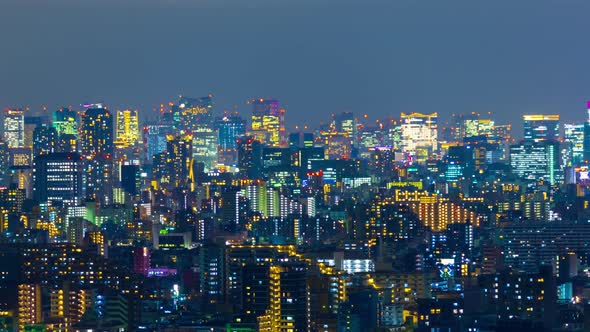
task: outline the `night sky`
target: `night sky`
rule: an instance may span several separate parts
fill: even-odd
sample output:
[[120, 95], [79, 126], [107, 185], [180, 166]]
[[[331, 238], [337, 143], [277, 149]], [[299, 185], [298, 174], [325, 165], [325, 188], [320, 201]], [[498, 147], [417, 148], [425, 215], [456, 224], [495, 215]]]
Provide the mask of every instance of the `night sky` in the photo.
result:
[[361, 1], [303, 0], [94, 0], [0, 0], [0, 107], [27, 106], [38, 110], [43, 104], [53, 109], [63, 104], [80, 104], [86, 101], [102, 101], [113, 108], [132, 107], [148, 113], [159, 103], [176, 99], [178, 94], [201, 96], [212, 92], [217, 98], [217, 111], [235, 106], [247, 116], [251, 109], [244, 104], [249, 97], [277, 97], [286, 105], [288, 124], [316, 124], [333, 112], [352, 111], [358, 114], [368, 113], [370, 118], [391, 116], [398, 117], [401, 111], [440, 112], [442, 116], [464, 112], [492, 112], [500, 122], [517, 121], [520, 127], [520, 114], [536, 112], [560, 113], [565, 120], [584, 120], [586, 100], [590, 99], [590, 0], [365, 0]]

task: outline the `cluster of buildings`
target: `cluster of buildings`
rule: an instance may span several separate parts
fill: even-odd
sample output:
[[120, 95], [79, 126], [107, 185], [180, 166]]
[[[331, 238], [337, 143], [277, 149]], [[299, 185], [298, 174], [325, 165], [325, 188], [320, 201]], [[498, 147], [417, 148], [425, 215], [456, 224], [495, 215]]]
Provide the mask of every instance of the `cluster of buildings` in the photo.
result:
[[3, 113], [0, 146], [0, 331], [266, 331], [270, 332], [421, 331], [580, 331], [590, 330], [590, 175], [590, 116], [582, 117], [580, 123], [562, 123], [558, 114], [526, 114], [522, 126], [497, 124], [490, 114], [456, 114], [443, 122], [436, 113], [401, 113], [399, 118], [369, 120], [368, 116], [345, 112], [333, 115], [315, 129], [305, 126], [287, 130], [285, 108], [275, 99], [251, 99], [247, 104], [248, 112], [217, 112], [213, 95], [199, 98], [180, 97], [178, 101], [160, 105], [156, 121], [145, 121], [137, 110], [112, 110], [100, 103], [58, 109], [54, 112], [11, 109]]

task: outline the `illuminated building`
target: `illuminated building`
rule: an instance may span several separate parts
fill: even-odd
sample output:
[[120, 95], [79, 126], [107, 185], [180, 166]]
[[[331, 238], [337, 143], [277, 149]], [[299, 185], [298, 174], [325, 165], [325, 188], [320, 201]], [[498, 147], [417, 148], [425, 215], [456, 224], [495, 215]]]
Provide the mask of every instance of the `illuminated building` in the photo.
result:
[[401, 113], [401, 118], [402, 122], [401, 127], [401, 146], [403, 151], [408, 153], [413, 156], [415, 161], [420, 162], [424, 162], [429, 159], [431, 159], [432, 154], [438, 150], [437, 144], [438, 134], [438, 128], [437, 119], [438, 115], [436, 112], [431, 114], [411, 113]]
[[161, 153], [166, 150], [167, 144], [167, 136], [172, 134], [174, 130], [172, 126], [168, 125], [151, 124], [143, 127], [143, 140], [145, 159], [146, 161], [151, 162], [154, 155]]
[[84, 290], [75, 290], [70, 283], [63, 283], [62, 287], [56, 288], [52, 288], [49, 295], [50, 303], [50, 318], [56, 321], [60, 321], [69, 328], [80, 321], [83, 315], [90, 306], [91, 305], [90, 294]]
[[40, 203], [49, 202], [67, 205], [79, 205], [85, 197], [86, 179], [84, 171], [84, 162], [81, 156], [76, 153], [54, 153], [36, 157], [33, 164], [33, 180], [34, 184], [33, 191], [33, 195]]
[[115, 175], [114, 170], [115, 166], [110, 154], [97, 154], [92, 160], [88, 160], [86, 164], [86, 193], [87, 197], [99, 203], [103, 206], [113, 204], [113, 197], [114, 179]]
[[85, 252], [92, 253], [90, 254], [104, 257], [108, 257], [108, 245], [106, 239], [102, 231], [96, 230], [90, 230], [86, 232], [84, 240], [84, 246]]
[[282, 146], [286, 145], [285, 118], [285, 110], [280, 108], [278, 100], [253, 99], [251, 102], [253, 106], [253, 109], [251, 121], [251, 135], [268, 146]]
[[394, 198], [385, 198], [384, 202], [391, 200], [396, 204], [407, 205], [418, 217], [424, 226], [429, 228], [434, 231], [443, 231], [447, 229], [448, 225], [452, 224], [469, 222], [478, 227], [482, 217], [475, 212], [445, 198], [435, 195], [431, 195], [426, 192], [422, 191], [411, 192], [396, 190]]
[[290, 133], [289, 136], [289, 144], [288, 144], [290, 148], [310, 148], [314, 146], [314, 133], [296, 132], [294, 133]]
[[192, 156], [195, 163], [203, 163], [205, 172], [215, 169], [218, 157], [218, 135], [211, 129], [207, 127], [200, 127], [193, 131], [192, 151], [193, 155]]
[[216, 128], [218, 133], [219, 149], [223, 151], [224, 150], [235, 150], [237, 146], [236, 143], [237, 138], [242, 137], [245, 133], [246, 125], [244, 120], [236, 114], [231, 115], [218, 118], [216, 124]]
[[564, 124], [564, 141], [567, 145], [568, 159], [570, 162], [570, 164], [565, 166], [580, 165], [584, 160], [584, 124]]
[[547, 140], [537, 142], [529, 141], [525, 141], [521, 143], [510, 146], [510, 163], [513, 173], [522, 178], [535, 181], [541, 178], [550, 183], [554, 184], [564, 179], [560, 168], [559, 147], [559, 143], [555, 141]]
[[34, 129], [33, 136], [33, 157], [43, 154], [47, 154], [57, 152], [58, 139], [58, 135], [57, 130], [53, 127], [42, 125]]
[[[494, 306], [499, 320], [506, 322], [515, 321], [518, 325], [518, 320], [527, 320], [542, 324], [549, 329], [554, 323], [558, 312], [557, 307], [557, 287], [551, 266], [541, 266], [540, 271], [531, 273], [522, 272], [515, 269], [506, 269], [498, 273], [479, 276], [479, 284], [483, 292], [485, 304]], [[504, 327], [498, 326], [502, 331], [515, 330], [508, 326]]]
[[249, 135], [245, 137], [242, 137], [237, 140], [238, 160], [237, 164], [241, 175], [248, 178], [253, 179], [259, 178], [261, 176], [262, 166], [262, 144]]
[[464, 120], [465, 125], [465, 132], [464, 137], [483, 136], [489, 136], [492, 134], [492, 130], [494, 126], [494, 121], [489, 119], [481, 119], [468, 119]]
[[117, 148], [126, 148], [132, 146], [136, 144], [139, 138], [139, 128], [138, 113], [136, 109], [135, 111], [129, 110], [116, 110], [116, 122], [115, 141], [114, 143]]
[[139, 161], [136, 160], [132, 161], [126, 161], [120, 164], [120, 178], [119, 180], [122, 188], [133, 197], [139, 195], [141, 182], [140, 173], [141, 170]]
[[327, 157], [331, 160], [350, 159], [352, 151], [352, 143], [350, 137], [345, 133], [329, 133], [326, 137], [326, 153]]
[[588, 111], [587, 110], [588, 116], [586, 121], [584, 121], [584, 126], [583, 131], [584, 131], [583, 152], [583, 160], [586, 164], [590, 162], [590, 100], [587, 107]]
[[172, 187], [181, 187], [185, 185], [189, 182], [192, 172], [191, 168], [193, 163], [192, 155], [192, 137], [190, 136], [175, 137], [169, 136], [167, 144], [167, 148], [165, 154], [165, 164], [168, 171], [167, 173], [169, 177], [168, 182]]
[[72, 135], [77, 137], [78, 133], [77, 116], [76, 112], [68, 109], [68, 108], [63, 107], [53, 113], [52, 120], [52, 124], [57, 131], [58, 135]]
[[7, 144], [9, 148], [21, 148], [25, 147], [25, 134], [24, 111], [19, 109], [13, 110], [6, 110], [4, 116], [3, 128], [4, 130], [4, 140]]
[[225, 273], [225, 250], [224, 246], [213, 244], [204, 244], [199, 251], [200, 281], [200, 292], [203, 299], [203, 303], [206, 309], [213, 312], [217, 312], [215, 305], [223, 303], [225, 291], [225, 281], [224, 277]]
[[41, 302], [41, 286], [37, 284], [20, 284], [18, 287], [18, 331], [20, 332], [25, 331], [25, 326], [40, 323], [42, 319]]
[[264, 170], [268, 170], [270, 168], [281, 168], [289, 167], [291, 163], [291, 157], [290, 152], [292, 151], [288, 148], [276, 147], [262, 147], [262, 165]]
[[524, 139], [536, 142], [547, 140], [558, 140], [560, 136], [559, 127], [559, 122], [560, 118], [559, 115], [548, 115], [536, 114], [534, 115], [523, 115], [524, 125]]
[[195, 98], [183, 97], [182, 95], [179, 100], [178, 106], [175, 106], [173, 110], [174, 115], [174, 119], [179, 130], [188, 130], [193, 131], [200, 127], [207, 126], [211, 126], [213, 120], [212, 116], [213, 106], [213, 95], [209, 95], [205, 97]]
[[113, 142], [113, 115], [105, 108], [101, 107], [99, 108], [90, 108], [85, 111], [82, 116], [82, 124], [80, 132], [81, 146], [81, 153], [86, 158], [92, 158], [98, 154], [103, 154], [112, 156], [114, 147]]
[[306, 268], [305, 264], [294, 261], [286, 261], [286, 262], [271, 266], [269, 275], [270, 283], [269, 292], [270, 304], [264, 315], [258, 318], [259, 324], [258, 331], [265, 332], [308, 331], [307, 312], [307, 303], [308, 289], [302, 285], [306, 285]]
[[357, 136], [357, 123], [352, 112], [343, 112], [334, 116], [333, 120], [333, 124], [334, 131], [339, 132], [345, 132], [351, 140], [354, 147], [358, 143], [356, 142]]
[[358, 139], [359, 155], [360, 159], [370, 159], [371, 151], [376, 147], [381, 146], [383, 142], [382, 138], [384, 133], [380, 129], [371, 127], [363, 129], [361, 132]]

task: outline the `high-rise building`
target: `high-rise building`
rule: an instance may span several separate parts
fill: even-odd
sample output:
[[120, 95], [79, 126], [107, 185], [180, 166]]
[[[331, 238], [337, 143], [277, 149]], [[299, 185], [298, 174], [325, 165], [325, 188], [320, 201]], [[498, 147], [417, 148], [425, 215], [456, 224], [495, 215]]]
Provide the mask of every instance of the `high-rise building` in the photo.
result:
[[34, 129], [33, 136], [33, 157], [43, 154], [47, 154], [57, 152], [58, 144], [58, 134], [56, 129], [52, 126], [42, 125]]
[[26, 326], [41, 323], [42, 318], [41, 295], [41, 286], [38, 284], [20, 284], [18, 287], [18, 332], [24, 332]]
[[583, 159], [584, 163], [589, 163], [590, 161], [590, 101], [588, 101], [587, 109], [587, 119], [584, 123], [583, 134], [584, 132], [583, 151]]
[[78, 133], [77, 116], [76, 112], [64, 107], [60, 108], [60, 109], [53, 113], [52, 120], [52, 124], [56, 129], [59, 135], [73, 135], [77, 137]]
[[536, 142], [547, 140], [558, 140], [560, 136], [559, 123], [560, 118], [558, 114], [551, 115], [537, 114], [531, 115], [523, 115], [524, 125], [524, 139]]
[[33, 164], [33, 180], [34, 184], [33, 191], [33, 195], [35, 199], [42, 203], [49, 202], [56, 203], [60, 203], [64, 205], [80, 205], [85, 197], [85, 191], [86, 179], [84, 171], [84, 161], [80, 155], [76, 153], [53, 153], [36, 157]]
[[171, 125], [155, 124], [151, 124], [143, 126], [143, 140], [145, 159], [146, 161], [151, 162], [154, 155], [161, 153], [166, 150], [168, 138], [166, 138], [174, 133], [174, 129]]
[[141, 180], [140, 175], [141, 171], [140, 164], [138, 160], [131, 161], [126, 161], [120, 164], [120, 183], [122, 188], [128, 193], [133, 196], [139, 195], [140, 191]]
[[192, 144], [192, 148], [193, 158], [195, 163], [203, 163], [205, 172], [207, 172], [215, 168], [217, 164], [218, 148], [218, 135], [211, 128], [203, 126], [194, 130], [192, 135], [193, 139]]
[[169, 178], [169, 184], [174, 187], [180, 187], [187, 184], [192, 173], [192, 167], [193, 163], [192, 154], [192, 136], [180, 136], [178, 137], [169, 137], [167, 144], [166, 157], [165, 155]]
[[525, 141], [510, 146], [510, 163], [513, 173], [524, 179], [536, 181], [542, 178], [552, 184], [554, 184], [563, 179], [562, 173], [560, 167], [560, 160], [559, 156], [560, 152], [558, 142], [550, 140], [536, 142], [532, 141]]
[[411, 113], [401, 113], [402, 122], [401, 127], [401, 131], [402, 139], [401, 143], [403, 151], [408, 153], [418, 162], [424, 162], [430, 158], [438, 149], [437, 143], [438, 135], [438, 126], [437, 121], [438, 115], [436, 112], [431, 114]]
[[115, 165], [111, 155], [101, 153], [94, 156], [93, 160], [88, 160], [86, 164], [86, 193], [87, 197], [103, 205], [109, 205], [113, 204], [114, 173]]
[[139, 128], [138, 113], [136, 109], [135, 111], [129, 110], [116, 110], [116, 122], [115, 143], [114, 143], [117, 148], [126, 148], [132, 146], [136, 144], [139, 138]]
[[24, 126], [25, 126], [24, 119], [24, 111], [19, 109], [11, 109], [5, 111], [4, 118], [4, 139], [7, 144], [9, 148], [21, 148], [25, 147]]
[[235, 164], [237, 159], [237, 139], [245, 135], [246, 129], [246, 122], [235, 113], [218, 118], [215, 125], [218, 137], [218, 163], [228, 165]]
[[238, 166], [241, 174], [245, 177], [252, 178], [252, 179], [259, 178], [261, 174], [262, 162], [262, 144], [249, 135], [245, 137], [242, 137], [237, 140], [238, 160]]
[[564, 124], [564, 142], [567, 146], [566, 147], [568, 154], [569, 154], [567, 159], [571, 162], [571, 165], [567, 165], [565, 166], [577, 165], [581, 164], [584, 159], [584, 124]]
[[80, 133], [81, 143], [81, 153], [86, 158], [92, 158], [98, 154], [104, 154], [112, 156], [114, 147], [113, 142], [113, 116], [108, 110], [100, 105], [93, 105], [94, 108], [90, 108], [85, 111], [82, 116], [82, 125]]
[[255, 137], [258, 140], [269, 146], [281, 146], [286, 144], [285, 117], [285, 109], [280, 108], [278, 100], [261, 99], [252, 99], [253, 111], [251, 121], [251, 135]]
[[213, 119], [213, 97], [211, 94], [205, 97], [192, 98], [181, 96], [179, 100], [178, 105], [173, 107], [173, 111], [174, 121], [178, 130], [186, 130], [193, 131], [202, 126], [211, 126]]
[[270, 266], [269, 282], [270, 286], [269, 289], [270, 305], [263, 316], [258, 317], [259, 326], [257, 330], [266, 332], [281, 331], [308, 331], [307, 293], [308, 293], [306, 278], [307, 266], [303, 263], [295, 261], [284, 260], [284, 262]]

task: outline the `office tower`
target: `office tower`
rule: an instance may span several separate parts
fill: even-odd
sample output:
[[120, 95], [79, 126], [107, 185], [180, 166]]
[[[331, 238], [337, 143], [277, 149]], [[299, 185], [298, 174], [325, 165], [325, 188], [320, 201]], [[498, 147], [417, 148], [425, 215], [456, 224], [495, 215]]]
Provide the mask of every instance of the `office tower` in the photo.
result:
[[126, 148], [134, 145], [138, 142], [139, 136], [139, 128], [138, 113], [136, 109], [135, 111], [129, 110], [116, 110], [116, 122], [115, 141], [114, 143], [117, 148]]
[[351, 158], [352, 150], [352, 142], [348, 134], [342, 133], [331, 133], [327, 135], [326, 146], [326, 154], [329, 160], [345, 160]]
[[25, 147], [24, 128], [25, 125], [24, 120], [24, 111], [19, 109], [12, 110], [6, 110], [4, 114], [4, 128], [4, 140], [7, 144], [9, 148], [21, 148]]
[[346, 132], [353, 142], [356, 141], [357, 124], [352, 112], [343, 112], [333, 117], [334, 118], [333, 122], [335, 131], [340, 132]]
[[238, 159], [238, 166], [242, 177], [247, 177], [253, 179], [260, 178], [262, 169], [262, 147], [261, 143], [250, 136], [240, 137], [237, 141]]
[[416, 162], [424, 162], [432, 157], [432, 154], [438, 150], [437, 142], [438, 136], [438, 128], [437, 119], [438, 115], [436, 112], [431, 114], [411, 113], [401, 113], [401, 118], [402, 122], [401, 127], [401, 143], [402, 151], [410, 154]]
[[285, 109], [280, 108], [278, 100], [254, 99], [252, 100], [253, 110], [251, 121], [252, 136], [266, 145], [273, 146], [282, 146], [286, 144], [285, 119]]
[[581, 164], [584, 159], [584, 124], [564, 124], [564, 143], [566, 143], [566, 148], [569, 155], [568, 160], [572, 163], [565, 166], [577, 165]]
[[94, 156], [94, 158], [86, 162], [86, 193], [87, 197], [101, 204], [101, 206], [113, 204], [114, 172], [114, 162], [111, 155], [101, 153]]
[[583, 151], [583, 162], [585, 163], [589, 163], [590, 161], [590, 101], [588, 101], [587, 108], [587, 119], [588, 120], [584, 121], [584, 126], [583, 130], [584, 134]]
[[464, 137], [483, 136], [488, 136], [492, 134], [492, 130], [494, 126], [494, 121], [489, 119], [482, 119], [479, 118], [475, 119], [468, 119], [464, 120], [464, 126], [465, 130]]
[[113, 122], [114, 122], [112, 114], [105, 108], [100, 105], [93, 105], [94, 108], [87, 109], [82, 115], [82, 124], [80, 132], [81, 146], [81, 153], [86, 158], [94, 158], [94, 156], [98, 154], [113, 155]]
[[141, 179], [140, 177], [141, 173], [140, 164], [136, 159], [132, 161], [126, 161], [120, 164], [120, 183], [122, 188], [128, 193], [132, 196], [137, 196], [140, 192]]
[[57, 152], [58, 146], [58, 135], [57, 130], [53, 127], [45, 125], [41, 125], [43, 126], [36, 127], [33, 132], [33, 157], [43, 154], [47, 154]]
[[192, 144], [192, 150], [194, 162], [203, 164], [205, 172], [209, 172], [215, 168], [217, 164], [218, 148], [218, 134], [209, 127], [202, 126], [193, 131], [192, 136], [193, 137]]
[[166, 150], [168, 138], [167, 139], [168, 135], [173, 135], [174, 129], [171, 125], [155, 124], [150, 124], [143, 127], [143, 140], [145, 159], [146, 161], [151, 162], [154, 155], [161, 153]]
[[165, 157], [169, 178], [169, 184], [174, 187], [182, 187], [188, 183], [192, 174], [192, 167], [193, 163], [192, 154], [192, 136], [179, 136], [177, 137], [169, 137], [167, 144], [167, 149], [165, 153]]
[[34, 181], [33, 194], [34, 198], [41, 203], [51, 202], [52, 204], [75, 205], [79, 205], [85, 197], [85, 191], [86, 179], [84, 171], [84, 161], [80, 155], [76, 153], [53, 153], [36, 157], [33, 164], [33, 183]]
[[173, 106], [173, 112], [174, 122], [176, 125], [176, 129], [183, 131], [184, 130], [193, 131], [202, 126], [211, 126], [213, 121], [213, 95], [209, 95], [205, 97], [193, 98], [185, 97], [181, 96], [177, 105]]
[[552, 115], [534, 114], [532, 115], [523, 115], [524, 125], [524, 139], [536, 142], [547, 140], [558, 140], [560, 136], [559, 127], [559, 120], [560, 118], [558, 114]]
[[289, 136], [289, 142], [288, 146], [291, 148], [306, 148], [313, 147], [315, 139], [314, 138], [314, 134], [312, 133], [300, 132], [296, 132], [294, 133], [290, 133]]
[[227, 150], [235, 150], [237, 146], [236, 140], [245, 134], [246, 124], [244, 120], [236, 114], [231, 114], [231, 115], [218, 118], [217, 119], [215, 127], [218, 133], [219, 147], [220, 151]]
[[525, 141], [510, 146], [510, 163], [513, 173], [522, 178], [529, 180], [536, 181], [542, 178], [551, 184], [555, 184], [564, 179], [560, 168], [559, 147], [559, 143], [555, 141], [547, 140], [538, 142], [530, 141]]
[[20, 284], [18, 287], [18, 332], [25, 332], [25, 325], [31, 325], [41, 323], [42, 318], [41, 297], [41, 286], [37, 284]]
[[77, 137], [78, 133], [77, 115], [76, 112], [64, 107], [61, 108], [52, 114], [52, 124], [56, 129], [59, 135], [72, 135]]

